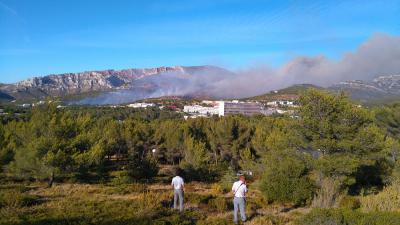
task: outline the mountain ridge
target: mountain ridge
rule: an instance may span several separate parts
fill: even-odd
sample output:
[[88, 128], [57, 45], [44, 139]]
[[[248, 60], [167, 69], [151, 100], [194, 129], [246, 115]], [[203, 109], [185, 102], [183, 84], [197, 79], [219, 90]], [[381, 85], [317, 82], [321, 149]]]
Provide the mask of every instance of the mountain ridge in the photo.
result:
[[[150, 68], [135, 68], [116, 70], [111, 69], [105, 70], [97, 70], [74, 73], [51, 74], [46, 76], [34, 77], [11, 84], [0, 84], [0, 101], [22, 100], [20, 101], [43, 99], [49, 97], [55, 97], [70, 101], [74, 104], [119, 104], [144, 99], [165, 96], [206, 96], [217, 99], [225, 98], [218, 85], [230, 81], [230, 78], [236, 78], [240, 75], [223, 68], [209, 65], [201, 66], [166, 66]], [[354, 80], [342, 81], [325, 88], [311, 84], [296, 84], [274, 91], [243, 99], [260, 101], [275, 100], [296, 100], [300, 92], [310, 88], [323, 89], [334, 92], [339, 92], [343, 91], [349, 94], [351, 98], [365, 102], [380, 99], [393, 99], [400, 98], [400, 74], [378, 76], [370, 80]], [[231, 93], [236, 92], [232, 88]]]
[[377, 99], [382, 98], [387, 98], [400, 97], [400, 75], [391, 75], [379, 76], [369, 81], [359, 80], [355, 80], [343, 81], [333, 85], [327, 88], [334, 91], [343, 91], [349, 93], [352, 98], [366, 102], [365, 101]]
[[[164, 75], [173, 74], [177, 77], [193, 76], [197, 73], [201, 73], [205, 71], [222, 71], [222, 73], [229, 73], [231, 72], [215, 66], [206, 65], [202, 66], [174, 66], [170, 67], [166, 66], [151, 68], [136, 68], [117, 70], [110, 69], [108, 70], [101, 70], [87, 71], [75, 73], [70, 73], [52, 74], [34, 77], [11, 84], [4, 84], [0, 87], [0, 91], [16, 99], [41, 99], [49, 96], [54, 97], [63, 97], [71, 95], [83, 94], [93, 92], [107, 92], [130, 89], [134, 87], [140, 81], [155, 75]], [[146, 89], [145, 85], [141, 86]]]

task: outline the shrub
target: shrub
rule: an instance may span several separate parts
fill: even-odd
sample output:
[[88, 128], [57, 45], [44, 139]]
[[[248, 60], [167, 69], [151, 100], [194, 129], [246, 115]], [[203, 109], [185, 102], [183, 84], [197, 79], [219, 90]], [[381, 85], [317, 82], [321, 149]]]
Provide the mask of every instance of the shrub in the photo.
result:
[[7, 207], [16, 208], [33, 205], [37, 203], [39, 198], [37, 196], [25, 194], [15, 191], [8, 191], [10, 192], [1, 193], [0, 196], [0, 207]]
[[132, 181], [131, 177], [129, 176], [127, 171], [116, 171], [111, 174], [114, 175], [114, 176], [111, 181], [111, 184], [115, 186], [118, 186], [131, 183]]
[[344, 225], [344, 218], [341, 212], [337, 210], [319, 209], [315, 209], [310, 212], [310, 213], [299, 219], [297, 223], [303, 225]]
[[158, 176], [170, 177], [175, 175], [178, 172], [176, 171], [180, 168], [173, 166], [164, 166], [163, 168], [162, 166], [158, 172]]
[[216, 198], [210, 199], [208, 202], [209, 209], [214, 211], [214, 210], [218, 212], [226, 212], [228, 210], [228, 206], [227, 199], [226, 199], [222, 197], [218, 197]]
[[150, 179], [157, 175], [159, 169], [156, 161], [150, 156], [145, 157], [142, 159], [139, 158], [141, 157], [137, 154], [139, 153], [134, 153], [129, 157], [128, 168], [128, 175], [133, 179], [137, 180], [146, 179]]
[[300, 225], [362, 225], [366, 224], [371, 225], [381, 225], [396, 224], [400, 224], [400, 213], [380, 212], [364, 213], [357, 211], [346, 209], [314, 209], [308, 214], [297, 220], [296, 223]]
[[269, 215], [267, 216], [260, 216], [256, 217], [247, 223], [250, 225], [275, 225], [286, 224], [290, 224], [289, 221], [289, 219], [285, 217], [282, 217]]
[[236, 173], [230, 167], [223, 175], [221, 179], [220, 184], [221, 187], [223, 192], [226, 193], [231, 191], [232, 186], [235, 181], [237, 181], [238, 177]]
[[209, 200], [213, 198], [213, 196], [209, 195], [203, 195], [195, 193], [185, 193], [185, 201], [194, 204], [207, 204]]
[[158, 216], [162, 216], [161, 218], [157, 219], [153, 219], [145, 223], [141, 223], [143, 224], [166, 225], [190, 225], [195, 223], [193, 222], [204, 218], [204, 216], [198, 212], [190, 211], [185, 211], [182, 213], [176, 213], [173, 211], [161, 211], [162, 215], [158, 214]]
[[134, 183], [130, 184], [120, 184], [116, 185], [113, 187], [106, 189], [106, 193], [109, 194], [115, 194], [122, 195], [134, 193], [140, 193], [145, 192], [147, 191], [147, 187], [146, 184], [140, 183]]
[[269, 202], [292, 203], [299, 205], [303, 205], [309, 202], [313, 193], [313, 186], [311, 181], [308, 177], [308, 171], [304, 161], [299, 154], [289, 151], [285, 151], [283, 152], [275, 152], [271, 153], [267, 156], [265, 173], [262, 178], [260, 186], [261, 190]]
[[356, 209], [360, 208], [361, 204], [360, 200], [358, 198], [350, 196], [344, 196], [341, 200], [339, 204], [339, 207], [349, 209]]
[[204, 220], [201, 220], [196, 223], [199, 225], [227, 225], [231, 224], [231, 222], [225, 218], [212, 218], [210, 217]]
[[390, 185], [386, 187], [379, 193], [375, 195], [372, 195], [361, 197], [361, 206], [362, 210], [367, 211], [398, 211], [400, 208], [400, 181], [396, 180], [398, 181], [395, 181]]
[[262, 208], [267, 206], [268, 204], [268, 203], [264, 196], [255, 196], [257, 197], [249, 198], [249, 204], [250, 202], [254, 203], [256, 208]]
[[312, 203], [312, 207], [317, 208], [329, 208], [338, 206], [339, 202], [342, 197], [340, 194], [340, 181], [336, 179], [330, 178], [323, 178], [321, 182], [321, 186], [319, 190], [316, 193], [313, 199]]
[[137, 201], [139, 204], [139, 209], [145, 210], [154, 209], [161, 207], [161, 200], [166, 199], [169, 197], [168, 193], [159, 193], [147, 191], [144, 192], [139, 194], [138, 195]]
[[215, 195], [223, 194], [224, 192], [224, 191], [221, 185], [217, 183], [215, 183], [211, 185], [211, 192]]
[[218, 170], [212, 166], [207, 165], [207, 166], [197, 168], [190, 164], [184, 161], [182, 161], [179, 167], [183, 170], [183, 174], [186, 179], [186, 181], [191, 181], [210, 182], [214, 181], [219, 177], [218, 174]]

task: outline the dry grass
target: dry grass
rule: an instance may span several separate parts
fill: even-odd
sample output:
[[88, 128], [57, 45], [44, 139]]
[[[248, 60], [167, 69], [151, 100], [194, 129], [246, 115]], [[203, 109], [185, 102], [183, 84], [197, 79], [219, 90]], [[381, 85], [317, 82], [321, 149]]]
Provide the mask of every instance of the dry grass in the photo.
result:
[[400, 212], [400, 181], [395, 181], [392, 185], [385, 187], [383, 191], [375, 195], [372, 195], [361, 197], [361, 209], [366, 212], [383, 211], [385, 211]]
[[340, 192], [340, 182], [334, 179], [330, 178], [323, 178], [321, 182], [321, 187], [317, 192], [312, 201], [311, 206], [315, 208], [327, 208], [338, 207], [341, 200], [343, 196]]
[[[98, 184], [56, 184], [51, 188], [46, 188], [44, 184], [36, 184], [24, 193], [41, 198], [39, 204], [28, 207], [9, 208], [3, 207], [0, 211], [0, 224], [24, 224], [24, 221], [30, 221], [34, 224], [52, 224], [69, 223], [65, 221], [78, 220], [70, 224], [139, 224], [143, 221], [166, 221], [170, 224], [179, 224], [183, 221], [189, 222], [196, 221], [200, 224], [230, 224], [233, 218], [232, 211], [231, 194], [218, 194], [215, 190], [215, 184], [195, 183], [187, 183], [185, 197], [185, 215], [180, 215], [171, 209], [172, 192], [169, 184], [152, 184], [144, 188], [139, 184], [131, 184], [123, 185], [123, 192], [119, 186], [110, 186]], [[247, 214], [250, 219], [246, 224], [288, 224], [303, 213], [284, 207], [267, 205], [259, 192], [250, 190], [247, 205]]]

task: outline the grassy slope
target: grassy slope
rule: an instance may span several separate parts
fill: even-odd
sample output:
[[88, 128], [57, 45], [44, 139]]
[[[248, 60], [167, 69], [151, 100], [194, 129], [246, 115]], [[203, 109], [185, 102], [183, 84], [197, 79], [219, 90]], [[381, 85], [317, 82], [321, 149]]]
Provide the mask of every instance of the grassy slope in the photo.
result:
[[[340, 91], [338, 90], [326, 89], [321, 87], [310, 84], [300, 84], [298, 85], [294, 85], [283, 89], [277, 90], [277, 94], [273, 91], [265, 94], [244, 99], [245, 100], [250, 100], [264, 102], [272, 101], [277, 100], [297, 100], [300, 94], [310, 88], [316, 88], [314, 89], [324, 90], [336, 93]], [[352, 98], [355, 103], [364, 105], [370, 107], [379, 106], [387, 104], [392, 104], [400, 101], [400, 97], [396, 96], [385, 96], [377, 98], [363, 99], [358, 98], [357, 96], [353, 96]], [[348, 96], [352, 96], [352, 94], [347, 91]]]
[[310, 84], [299, 84], [297, 85], [293, 85], [289, 87], [283, 89], [277, 90], [277, 92], [272, 91], [268, 93], [261, 95], [248, 98], [244, 99], [245, 100], [264, 101], [283, 100], [297, 100], [299, 95], [303, 92], [310, 88], [320, 89], [324, 89], [321, 87]]
[[[181, 214], [171, 209], [172, 192], [169, 185], [160, 183], [148, 185], [140, 184], [111, 185], [93, 184], [57, 184], [51, 188], [45, 188], [44, 184], [36, 183], [27, 185], [4, 184], [0, 186], [0, 192], [20, 190], [27, 196], [31, 196], [32, 200], [27, 204], [17, 204], [18, 200], [9, 200], [14, 203], [12, 207], [0, 207], [0, 224], [105, 224], [109, 225], [118, 224], [232, 224], [232, 212], [231, 195], [222, 193], [215, 189], [213, 185], [201, 183], [190, 183], [186, 185], [185, 200], [185, 212]], [[247, 203], [247, 214], [251, 220], [246, 224], [285, 224], [297, 217], [299, 212], [284, 212], [284, 207], [280, 206], [264, 205], [259, 193], [251, 189]], [[12, 199], [21, 199], [19, 196]]]
[[[204, 224], [215, 225], [232, 224], [232, 197], [230, 193], [221, 193], [215, 184], [208, 184], [195, 182], [186, 184], [185, 197], [185, 211], [180, 213], [172, 209], [172, 193], [170, 185], [165, 183], [143, 184], [119, 184], [115, 183], [97, 184], [58, 183], [51, 188], [47, 188], [41, 183], [11, 183], [1, 182], [0, 187], [0, 224], [9, 225], [84, 224], [109, 225], [122, 224], [126, 225], [157, 224]], [[246, 212], [248, 219], [247, 225], [296, 225], [345, 224], [360, 224], [383, 225], [400, 223], [400, 214], [396, 205], [395, 211], [369, 211], [362, 208], [353, 210], [345, 207], [329, 209], [294, 208], [290, 206], [275, 204], [267, 204], [253, 183], [250, 187], [246, 203]], [[368, 202], [376, 202], [375, 198], [379, 197], [379, 204], [382, 205], [381, 196], [370, 196]], [[398, 191], [393, 194], [387, 196], [387, 202], [398, 196]]]

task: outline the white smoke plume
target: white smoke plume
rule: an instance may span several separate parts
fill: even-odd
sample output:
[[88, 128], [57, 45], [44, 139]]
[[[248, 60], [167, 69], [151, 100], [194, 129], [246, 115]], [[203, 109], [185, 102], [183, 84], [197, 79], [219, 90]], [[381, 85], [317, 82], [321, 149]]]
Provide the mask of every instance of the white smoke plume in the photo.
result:
[[370, 80], [375, 77], [382, 75], [400, 74], [400, 37], [385, 35], [387, 34], [376, 34], [368, 40], [353, 52], [343, 55], [341, 59], [337, 61], [331, 60], [323, 56], [311, 57], [306, 56], [295, 58], [280, 68], [273, 68], [266, 65], [261, 65], [237, 72], [237, 76], [225, 79], [213, 84], [213, 93], [222, 97], [239, 97], [252, 96], [264, 93], [270, 90], [282, 88], [295, 84], [308, 83], [323, 86], [328, 86], [341, 81], [350, 80]]
[[111, 104], [127, 102], [152, 97], [156, 97], [172, 95], [199, 95], [208, 96], [216, 98], [237, 98], [253, 96], [263, 94], [269, 91], [286, 87], [295, 84], [303, 84], [307, 83], [326, 87], [341, 81], [350, 80], [361, 80], [368, 81], [378, 76], [387, 75], [400, 74], [400, 37], [383, 34], [376, 34], [364, 43], [357, 50], [345, 54], [337, 61], [328, 59], [324, 56], [309, 57], [305, 56], [296, 58], [279, 68], [274, 68], [267, 65], [260, 65], [237, 71], [233, 73], [217, 67], [211, 67], [207, 70], [194, 72], [189, 74], [171, 73], [160, 74], [142, 81], [145, 85], [152, 84], [155, 88], [149, 92], [145, 92], [135, 89], [105, 94], [93, 99], [87, 99], [80, 103]]

